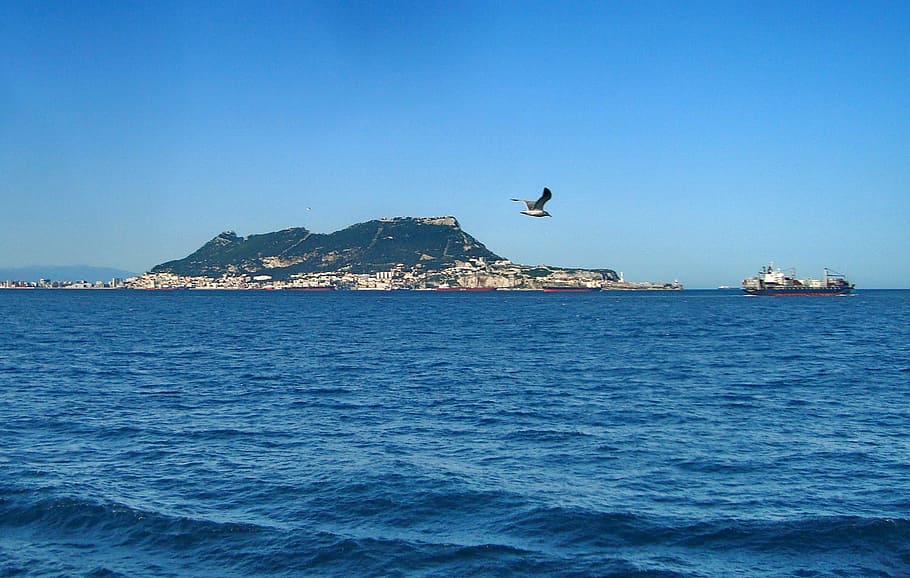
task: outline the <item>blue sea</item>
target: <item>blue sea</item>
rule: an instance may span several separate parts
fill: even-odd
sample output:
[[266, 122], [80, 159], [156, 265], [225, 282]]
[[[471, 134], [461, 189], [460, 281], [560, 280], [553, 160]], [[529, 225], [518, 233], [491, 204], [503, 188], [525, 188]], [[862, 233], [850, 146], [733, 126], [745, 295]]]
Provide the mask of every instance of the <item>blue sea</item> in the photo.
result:
[[853, 297], [752, 298], [724, 291], [573, 294], [380, 292], [138, 291], [0, 291], [0, 576], [634, 576], [647, 577], [758, 576], [910, 576], [910, 292], [861, 290]]

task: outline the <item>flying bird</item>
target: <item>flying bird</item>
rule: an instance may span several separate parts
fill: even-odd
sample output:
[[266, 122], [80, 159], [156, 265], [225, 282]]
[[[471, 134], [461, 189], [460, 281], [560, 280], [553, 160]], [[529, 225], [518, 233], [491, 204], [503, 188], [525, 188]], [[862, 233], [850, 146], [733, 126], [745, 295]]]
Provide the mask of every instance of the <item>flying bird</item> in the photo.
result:
[[552, 195], [551, 191], [548, 188], [544, 187], [542, 195], [536, 201], [524, 200], [513, 198], [511, 200], [525, 203], [528, 209], [524, 211], [519, 211], [523, 214], [533, 217], [540, 217], [551, 216], [547, 211], [543, 210], [545, 203], [551, 199]]

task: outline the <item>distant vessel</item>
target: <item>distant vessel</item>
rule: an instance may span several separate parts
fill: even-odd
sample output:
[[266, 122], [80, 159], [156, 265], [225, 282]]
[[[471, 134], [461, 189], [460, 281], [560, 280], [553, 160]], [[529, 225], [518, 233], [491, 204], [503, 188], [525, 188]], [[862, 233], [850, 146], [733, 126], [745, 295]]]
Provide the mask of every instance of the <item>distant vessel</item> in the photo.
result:
[[773, 262], [769, 265], [764, 267], [759, 271], [758, 275], [744, 279], [742, 283], [742, 290], [748, 295], [787, 296], [814, 296], [845, 295], [852, 292], [854, 285], [845, 279], [844, 275], [831, 271], [825, 267], [823, 279], [797, 279], [795, 270], [791, 269], [787, 272], [773, 268]]
[[285, 287], [286, 290], [293, 291], [318, 292], [327, 292], [336, 290], [335, 286], [328, 285], [326, 286], [295, 286]]
[[601, 290], [601, 287], [588, 287], [566, 286], [544, 286], [543, 289], [544, 292], [573, 293], [586, 293], [597, 292]]

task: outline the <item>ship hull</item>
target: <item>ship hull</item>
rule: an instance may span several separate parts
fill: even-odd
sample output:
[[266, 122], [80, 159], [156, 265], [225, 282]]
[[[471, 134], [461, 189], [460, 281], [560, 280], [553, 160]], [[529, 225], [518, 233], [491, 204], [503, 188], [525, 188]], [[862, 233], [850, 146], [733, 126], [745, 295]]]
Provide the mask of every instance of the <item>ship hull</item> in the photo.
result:
[[795, 288], [753, 289], [742, 289], [746, 295], [759, 296], [830, 296], [847, 295], [852, 292], [852, 287], [836, 288], [805, 288], [793, 287]]

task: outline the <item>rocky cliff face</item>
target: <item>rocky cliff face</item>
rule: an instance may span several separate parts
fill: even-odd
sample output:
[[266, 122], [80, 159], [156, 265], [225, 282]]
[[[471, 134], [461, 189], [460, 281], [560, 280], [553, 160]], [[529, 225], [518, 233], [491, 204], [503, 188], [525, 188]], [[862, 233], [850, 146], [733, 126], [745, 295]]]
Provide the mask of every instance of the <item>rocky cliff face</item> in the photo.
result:
[[330, 234], [313, 233], [304, 228], [293, 228], [265, 234], [239, 237], [232, 230], [221, 233], [186, 258], [163, 263], [153, 268], [152, 273], [172, 273], [177, 275], [219, 277], [225, 274], [271, 275], [274, 279], [285, 279], [296, 273], [310, 273], [326, 271], [345, 271], [360, 273], [389, 270], [399, 264], [409, 268], [422, 264], [426, 269], [442, 269], [473, 258], [482, 258], [489, 262], [503, 259], [461, 229], [455, 217], [399, 218], [375, 220], [358, 224]]

